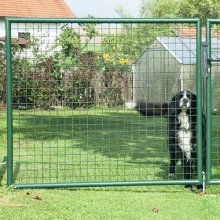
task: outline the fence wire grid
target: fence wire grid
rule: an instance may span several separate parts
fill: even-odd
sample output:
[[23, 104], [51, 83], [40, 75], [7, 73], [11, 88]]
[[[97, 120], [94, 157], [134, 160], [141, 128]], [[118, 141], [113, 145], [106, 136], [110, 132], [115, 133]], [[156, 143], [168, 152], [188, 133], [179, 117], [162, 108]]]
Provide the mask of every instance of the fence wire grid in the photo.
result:
[[210, 20], [209, 26], [210, 26], [209, 34], [209, 38], [210, 48], [209, 46], [210, 54], [210, 58], [213, 60], [211, 64], [211, 68], [210, 85], [209, 90], [207, 90], [208, 94], [211, 94], [210, 99], [209, 105], [210, 107], [210, 119], [211, 117], [210, 126], [210, 133], [207, 135], [210, 135], [211, 142], [210, 151], [210, 155], [208, 155], [209, 161], [208, 161], [210, 168], [209, 173], [210, 183], [220, 183], [220, 150], [219, 146], [220, 142], [220, 124], [219, 126], [220, 101], [219, 96], [220, 98], [220, 80], [219, 75], [220, 67], [219, 60], [218, 60], [220, 56], [220, 42], [219, 38], [220, 34], [219, 27], [219, 22], [217, 19], [213, 24]]
[[[13, 90], [12, 94], [13, 116], [13, 180], [15, 184], [19, 184], [98, 183], [142, 183], [166, 181], [177, 182], [184, 179], [184, 174], [180, 162], [177, 166], [176, 173], [171, 178], [168, 174], [169, 163], [167, 114], [162, 113], [168, 111], [168, 104], [177, 91], [188, 90], [197, 94], [197, 68], [196, 45], [198, 40], [196, 36], [196, 23], [191, 22], [143, 23], [128, 22], [106, 23], [39, 23], [24, 22], [20, 23], [12, 23], [11, 29], [12, 47], [12, 70]], [[137, 111], [126, 106], [128, 102], [135, 103], [139, 101], [146, 103], [157, 103], [162, 110], [149, 112], [144, 116]], [[216, 147], [212, 154], [218, 154], [218, 138], [213, 141]], [[218, 134], [218, 126], [217, 121], [213, 124], [213, 128]], [[191, 180], [197, 180], [196, 170]], [[218, 163], [218, 157], [213, 157], [213, 161]], [[217, 112], [213, 117], [219, 117]], [[216, 78], [212, 83], [217, 83]]]

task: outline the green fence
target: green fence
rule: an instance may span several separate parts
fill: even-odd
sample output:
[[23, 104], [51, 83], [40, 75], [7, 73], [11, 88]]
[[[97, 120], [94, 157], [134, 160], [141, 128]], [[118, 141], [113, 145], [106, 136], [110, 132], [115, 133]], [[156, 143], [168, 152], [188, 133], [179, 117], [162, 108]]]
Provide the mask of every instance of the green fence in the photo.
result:
[[206, 35], [208, 43], [208, 69], [209, 75], [208, 75], [206, 88], [207, 92], [206, 101], [207, 99], [207, 141], [208, 139], [207, 146], [207, 182], [210, 184], [219, 184], [220, 182], [219, 161], [220, 163], [219, 154], [220, 150], [219, 146], [220, 140], [220, 133], [219, 135], [220, 129], [219, 117], [220, 103], [220, 77], [219, 73], [220, 51], [219, 29], [220, 21], [219, 19], [208, 19], [206, 26]]
[[[7, 18], [6, 23], [7, 90], [8, 134], [8, 146], [7, 165], [8, 185], [19, 188], [32, 187], [108, 186], [127, 185], [197, 184], [202, 183], [202, 140], [201, 127], [202, 109], [201, 78], [200, 74], [201, 62], [201, 25], [199, 19], [35, 19]], [[168, 175], [169, 160], [167, 116], [153, 112], [143, 116], [134, 110], [127, 109], [125, 103], [140, 101], [151, 103], [168, 103], [175, 93], [181, 90], [189, 90], [197, 95], [197, 168], [190, 179], [185, 179], [181, 164], [177, 165], [176, 173], [172, 176]], [[194, 36], [189, 35], [194, 32]]]

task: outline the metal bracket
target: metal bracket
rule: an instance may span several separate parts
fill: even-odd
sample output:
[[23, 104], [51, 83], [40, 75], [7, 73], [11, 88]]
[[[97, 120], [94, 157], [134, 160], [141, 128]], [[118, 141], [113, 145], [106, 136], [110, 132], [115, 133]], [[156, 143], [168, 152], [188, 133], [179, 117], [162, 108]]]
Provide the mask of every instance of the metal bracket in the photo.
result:
[[201, 75], [203, 78], [207, 78], [209, 75], [208, 69], [208, 65], [207, 60], [208, 60], [207, 55], [208, 43], [206, 42], [202, 42], [201, 47], [201, 65], [202, 69], [201, 71]]
[[210, 62], [220, 62], [220, 59], [216, 59], [208, 58], [207, 61]]
[[203, 180], [202, 189], [202, 191], [205, 195], [206, 191], [206, 174], [203, 170], [202, 174]]
[[209, 75], [208, 64], [211, 64], [213, 62], [220, 62], [220, 59], [216, 59], [208, 58], [207, 52], [209, 51], [207, 51], [208, 47], [208, 43], [206, 42], [202, 42], [201, 47], [201, 64], [202, 70], [201, 75], [203, 78], [207, 78]]
[[0, 164], [2, 165], [6, 165], [7, 163], [7, 155], [6, 157], [5, 155], [3, 160]]

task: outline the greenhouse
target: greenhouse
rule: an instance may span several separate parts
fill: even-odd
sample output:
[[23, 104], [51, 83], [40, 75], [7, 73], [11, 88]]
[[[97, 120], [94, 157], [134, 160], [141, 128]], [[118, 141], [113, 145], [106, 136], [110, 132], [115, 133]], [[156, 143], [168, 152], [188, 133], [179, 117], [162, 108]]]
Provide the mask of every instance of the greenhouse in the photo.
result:
[[[196, 38], [167, 37], [157, 37], [133, 64], [132, 68], [133, 72], [133, 100], [141, 100], [151, 102], [168, 102], [174, 93], [181, 90], [188, 90], [196, 93]], [[215, 90], [213, 90], [213, 97], [218, 92], [220, 96], [220, 77], [218, 73], [220, 70], [217, 63], [212, 63], [212, 77]], [[215, 59], [220, 58], [220, 54], [219, 51], [220, 45], [217, 44], [217, 38], [212, 38], [212, 58]], [[214, 108], [218, 108], [217, 101], [213, 106]]]

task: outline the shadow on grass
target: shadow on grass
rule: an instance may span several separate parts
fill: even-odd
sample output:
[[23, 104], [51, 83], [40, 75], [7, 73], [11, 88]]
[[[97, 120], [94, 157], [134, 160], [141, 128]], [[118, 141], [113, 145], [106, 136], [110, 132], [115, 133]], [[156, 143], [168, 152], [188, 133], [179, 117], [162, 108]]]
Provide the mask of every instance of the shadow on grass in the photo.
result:
[[102, 192], [123, 192], [142, 193], [170, 193], [168, 192], [176, 193], [188, 191], [184, 186], [180, 185], [158, 185], [154, 186], [151, 185], [147, 186], [130, 186], [106, 187], [89, 187], [71, 188], [63, 189], [61, 190], [76, 191], [90, 191], [95, 192], [93, 191]]
[[127, 158], [127, 162], [136, 163], [140, 159], [152, 157], [152, 161], [157, 162], [155, 158], [159, 157], [158, 162], [162, 164], [161, 156], [167, 156], [167, 131], [166, 119], [151, 117], [145, 118], [136, 114], [116, 113], [109, 113], [105, 112], [101, 115], [97, 114], [89, 115], [85, 114], [66, 115], [61, 116], [49, 115], [27, 115], [19, 118], [19, 123], [14, 130], [20, 136], [36, 142], [43, 141], [55, 141], [72, 143], [73, 148], [77, 146], [81, 149], [108, 157], [117, 158]]
[[[58, 144], [67, 143], [69, 148], [79, 149], [94, 155], [93, 160], [99, 159], [103, 157], [95, 157], [98, 155], [108, 158], [114, 162], [121, 161], [127, 165], [118, 168], [127, 169], [138, 166], [146, 168], [152, 167], [158, 169], [154, 172], [156, 179], [167, 179], [168, 158], [167, 139], [167, 123], [166, 118], [154, 117], [144, 117], [133, 112], [129, 113], [125, 112], [109, 111], [97, 112], [93, 110], [93, 112], [88, 111], [59, 113], [53, 112], [29, 112], [21, 111], [19, 117], [17, 113], [14, 116], [14, 136], [17, 141], [21, 141], [21, 146], [27, 141], [29, 146], [33, 144], [42, 149], [42, 145], [46, 144], [46, 148], [48, 147], [47, 143], [53, 143], [57, 141]], [[0, 165], [0, 183], [2, 182], [6, 172], [6, 165]], [[16, 179], [21, 171], [15, 162], [15, 167], [14, 174]], [[213, 169], [218, 170], [218, 160], [213, 160]], [[154, 186], [155, 191], [162, 190], [162, 192], [164, 187]], [[212, 138], [217, 137], [218, 133], [214, 130], [212, 134]], [[213, 178], [219, 179], [219, 174], [214, 173]], [[217, 147], [216, 143], [213, 150], [214, 153]], [[113, 188], [102, 188], [104, 190]], [[127, 187], [116, 187], [122, 189]], [[5, 134], [5, 129], [1, 129]], [[147, 186], [146, 191], [150, 191]], [[180, 189], [177, 186], [177, 191]], [[169, 187], [173, 189], [174, 186]]]
[[[28, 164], [33, 162], [29, 159], [34, 157], [35, 152], [39, 159], [32, 159], [36, 165], [45, 163], [45, 167], [47, 167], [46, 163], [50, 163], [52, 157], [56, 158], [61, 157], [59, 161], [66, 161], [67, 156], [77, 166], [74, 168], [69, 165], [69, 169], [75, 169], [88, 166], [88, 168], [82, 168], [86, 171], [97, 170], [101, 176], [106, 170], [106, 176], [115, 176], [117, 172], [121, 178], [129, 176], [129, 180], [159, 180], [168, 180], [168, 161], [167, 134], [167, 122], [166, 118], [160, 117], [144, 117], [134, 112], [129, 113], [125, 112], [109, 111], [95, 111], [67, 112], [45, 112], [22, 112], [15, 117], [14, 136], [19, 145], [16, 150], [22, 155], [23, 150], [29, 160]], [[74, 162], [69, 155], [74, 152]], [[38, 156], [43, 155], [44, 159]], [[18, 172], [15, 171], [16, 177]], [[40, 153], [41, 150], [45, 152]], [[44, 156], [48, 155], [48, 158]]]

